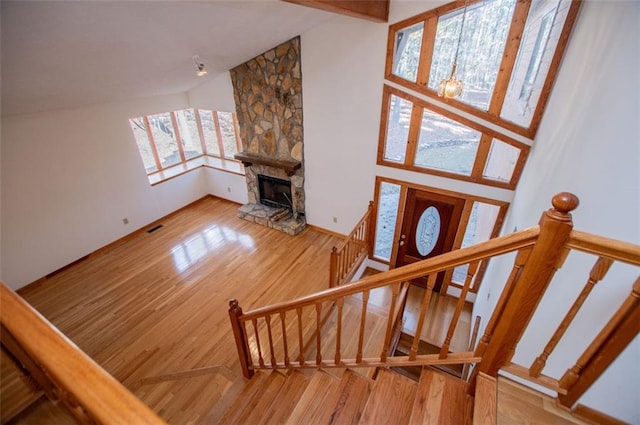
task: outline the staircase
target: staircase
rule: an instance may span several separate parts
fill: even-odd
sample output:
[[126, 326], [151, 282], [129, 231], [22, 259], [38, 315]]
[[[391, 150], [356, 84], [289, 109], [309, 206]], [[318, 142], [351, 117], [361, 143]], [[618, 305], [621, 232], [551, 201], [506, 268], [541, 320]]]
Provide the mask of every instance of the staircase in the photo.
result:
[[27, 407], [44, 395], [44, 392], [36, 387], [35, 383], [29, 383], [26, 377], [18, 368], [15, 363], [6, 352], [3, 347], [0, 351], [0, 423], [4, 424], [8, 422], [15, 416]]
[[221, 419], [220, 424], [358, 424], [414, 424], [463, 425], [495, 423], [495, 394], [496, 390], [495, 381], [489, 381], [488, 396], [478, 394], [477, 398], [483, 401], [475, 404], [480, 420], [475, 423], [473, 417], [474, 398], [467, 395], [467, 383], [458, 378], [430, 367], [423, 367], [417, 382], [391, 370], [379, 368], [375, 379], [369, 379], [350, 369], [343, 370], [341, 378], [323, 369], [315, 370], [310, 376], [299, 370], [284, 372], [275, 370], [270, 372], [259, 371], [251, 379], [243, 391]]

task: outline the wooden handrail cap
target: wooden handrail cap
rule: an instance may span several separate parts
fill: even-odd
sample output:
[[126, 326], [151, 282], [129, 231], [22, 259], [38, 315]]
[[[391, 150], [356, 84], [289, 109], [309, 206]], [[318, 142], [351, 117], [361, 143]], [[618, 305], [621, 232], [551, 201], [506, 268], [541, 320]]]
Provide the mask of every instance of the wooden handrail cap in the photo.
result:
[[555, 210], [561, 213], [566, 214], [574, 210], [578, 207], [579, 203], [579, 198], [575, 195], [571, 193], [567, 192], [561, 192], [552, 197], [552, 204]]

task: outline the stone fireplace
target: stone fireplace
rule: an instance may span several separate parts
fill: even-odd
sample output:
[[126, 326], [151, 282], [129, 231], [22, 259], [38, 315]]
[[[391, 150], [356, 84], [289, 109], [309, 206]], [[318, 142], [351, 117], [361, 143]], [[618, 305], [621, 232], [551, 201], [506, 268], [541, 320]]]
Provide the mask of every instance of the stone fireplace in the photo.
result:
[[[296, 37], [234, 68], [230, 71], [243, 150], [235, 156], [245, 164], [249, 203], [239, 208], [239, 217], [294, 235], [303, 230], [306, 224], [305, 209], [302, 109], [302, 80], [300, 58], [300, 38]], [[261, 202], [260, 180], [259, 176], [266, 176], [261, 180], [277, 179], [282, 190], [289, 199], [282, 196], [279, 203]], [[290, 184], [290, 192], [284, 187]]]

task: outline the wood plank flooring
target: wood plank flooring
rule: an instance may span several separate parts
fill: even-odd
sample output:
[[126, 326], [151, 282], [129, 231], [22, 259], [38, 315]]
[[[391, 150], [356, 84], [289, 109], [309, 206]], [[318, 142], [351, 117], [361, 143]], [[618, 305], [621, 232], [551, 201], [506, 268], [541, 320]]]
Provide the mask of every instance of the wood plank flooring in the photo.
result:
[[554, 398], [526, 387], [499, 375], [497, 389], [497, 425], [537, 425], [541, 424], [550, 425], [587, 425], [588, 423], [574, 416], [570, 413], [557, 406]]
[[[164, 220], [161, 228], [152, 233], [142, 232], [99, 252], [35, 285], [19, 291], [23, 297], [104, 368], [168, 421], [177, 424], [216, 423], [244, 385], [230, 328], [227, 311], [229, 298], [237, 298], [244, 310], [298, 297], [328, 288], [330, 250], [341, 239], [309, 228], [295, 237], [236, 218], [237, 204], [208, 196]], [[55, 410], [39, 402], [16, 419], [16, 423], [56, 423]], [[180, 372], [211, 366], [211, 373], [194, 376], [187, 373], [182, 378]], [[166, 376], [166, 380], [153, 381], [156, 376]]]

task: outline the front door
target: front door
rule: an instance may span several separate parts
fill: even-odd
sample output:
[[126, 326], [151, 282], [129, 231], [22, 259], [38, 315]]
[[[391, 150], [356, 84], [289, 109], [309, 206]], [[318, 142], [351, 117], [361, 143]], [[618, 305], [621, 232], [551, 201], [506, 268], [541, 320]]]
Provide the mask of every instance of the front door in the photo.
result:
[[[452, 250], [465, 201], [464, 199], [412, 189], [408, 189], [407, 196], [398, 244], [398, 249], [395, 264], [395, 268], [442, 254]], [[438, 276], [434, 290], [439, 292], [444, 278], [444, 272], [440, 272]], [[425, 287], [427, 282], [426, 277], [417, 279], [411, 282]]]

